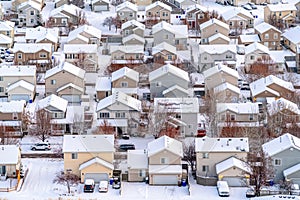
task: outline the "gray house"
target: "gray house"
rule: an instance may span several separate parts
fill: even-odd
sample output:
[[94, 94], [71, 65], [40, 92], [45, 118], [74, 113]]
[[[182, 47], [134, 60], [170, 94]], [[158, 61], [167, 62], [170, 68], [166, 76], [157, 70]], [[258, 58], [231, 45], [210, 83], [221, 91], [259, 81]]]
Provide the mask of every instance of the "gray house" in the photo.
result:
[[136, 19], [137, 15], [137, 10], [138, 12], [137, 5], [134, 4], [128, 1], [125, 1], [125, 2], [117, 6], [116, 9], [117, 14], [120, 18], [122, 22], [123, 23], [131, 20]]
[[266, 154], [272, 158], [274, 169], [274, 182], [277, 183], [282, 180], [286, 179], [287, 180], [300, 184], [300, 170], [299, 166], [300, 162], [300, 139], [288, 133], [280, 136], [262, 145], [263, 149]]

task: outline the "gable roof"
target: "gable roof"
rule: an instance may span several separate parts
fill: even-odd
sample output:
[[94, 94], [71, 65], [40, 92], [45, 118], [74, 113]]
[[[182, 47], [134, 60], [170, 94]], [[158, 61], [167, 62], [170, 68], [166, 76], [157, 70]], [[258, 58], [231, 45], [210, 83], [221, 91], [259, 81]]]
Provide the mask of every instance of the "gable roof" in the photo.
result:
[[123, 9], [126, 8], [128, 8], [136, 12], [138, 11], [137, 6], [137, 5], [132, 3], [128, 1], [126, 1], [116, 7], [116, 12], [118, 12]]
[[225, 89], [232, 90], [230, 91], [237, 93], [235, 94], [240, 94], [241, 92], [240, 93], [240, 88], [238, 88], [238, 87], [227, 82], [225, 82], [217, 86], [213, 89], [214, 91], [214, 93], [218, 93], [227, 90]]
[[74, 37], [74, 35], [78, 35], [84, 32], [85, 32], [99, 39], [101, 39], [101, 34], [102, 34], [101, 30], [100, 30], [97, 28], [93, 26], [89, 25], [85, 25], [87, 24], [80, 26], [69, 33], [69, 37]]
[[208, 10], [207, 8], [199, 4], [197, 4], [189, 6], [186, 10], [186, 13], [188, 13], [196, 9], [200, 11], [205, 12]]
[[149, 80], [150, 82], [162, 76], [170, 73], [180, 78], [185, 80], [186, 81], [190, 81], [189, 76], [187, 72], [179, 68], [168, 63], [169, 64], [164, 65], [161, 67], [155, 70], [150, 72], [149, 75]]
[[26, 103], [25, 99], [20, 101], [16, 101], [4, 102], [0, 102], [0, 113], [22, 113], [24, 110]]
[[264, 9], [269, 8], [269, 10], [273, 12], [286, 11], [296, 11], [297, 9], [294, 4], [269, 4], [265, 7], [266, 8]]
[[181, 87], [177, 85], [174, 85], [170, 87], [163, 91], [162, 94], [165, 95], [169, 93], [174, 91], [175, 90], [181, 91], [181, 92], [186, 94], [187, 96], [189, 93], [189, 91], [188, 90]]
[[34, 65], [20, 65], [16, 66], [14, 65], [10, 66], [6, 65], [1, 65], [0, 68], [0, 72], [1, 76], [16, 76], [20, 77], [27, 76], [31, 76], [35, 77], [36, 75], [36, 66]]
[[153, 47], [152, 48], [152, 55], [154, 55], [161, 52], [161, 51], [165, 50], [175, 55], [177, 54], [176, 47], [166, 42], [163, 42]]
[[152, 34], [156, 34], [158, 32], [162, 30], [165, 30], [169, 32], [174, 34], [175, 36], [175, 38], [187, 38], [188, 36], [188, 30], [187, 25], [173, 25], [167, 22], [163, 21], [162, 21], [152, 26]]
[[20, 148], [15, 145], [0, 145], [0, 164], [2, 165], [17, 164], [19, 163], [20, 153]]
[[96, 81], [96, 83], [95, 90], [98, 91], [110, 91], [111, 89], [111, 77], [109, 76], [104, 76], [102, 77], [98, 77]]
[[208, 41], [211, 42], [219, 38], [220, 38], [227, 41], [229, 43], [230, 42], [230, 38], [229, 37], [224, 35], [220, 33], [217, 33], [213, 35], [208, 38]]
[[63, 52], [66, 53], [97, 53], [97, 44], [64, 44]]
[[135, 26], [143, 30], [145, 30], [145, 25], [141, 23], [136, 20], [129, 20], [131, 21], [126, 21], [126, 22], [122, 24], [121, 28], [122, 30], [127, 28], [133, 25], [134, 26]]
[[269, 104], [268, 103], [267, 109], [268, 107], [268, 113], [271, 115], [273, 115], [279, 112], [280, 113], [282, 112], [280, 111], [288, 110], [296, 115], [300, 115], [300, 111], [297, 104], [288, 100], [284, 98], [279, 98], [273, 102]]
[[275, 27], [269, 24], [270, 23], [263, 22], [259, 24], [254, 27], [256, 31], [260, 32], [258, 33], [263, 33], [271, 29], [275, 30], [276, 31], [281, 33], [281, 31]]
[[171, 12], [172, 11], [172, 7], [168, 5], [163, 3], [164, 2], [157, 1], [145, 7], [145, 10], [146, 12], [151, 9], [157, 6], [161, 7]]
[[186, 97], [182, 97], [184, 98], [154, 98], [154, 112], [158, 113], [161, 112], [165, 112], [166, 110], [170, 110], [174, 113], [198, 113], [199, 111], [199, 103], [198, 98]]
[[98, 2], [104, 2], [108, 4], [109, 4], [109, 0], [92, 0], [92, 5]]
[[205, 52], [211, 55], [217, 54], [221, 54], [226, 52], [229, 51], [230, 51], [235, 54], [237, 53], [237, 46], [235, 45], [226, 45], [226, 48], [224, 48], [224, 45], [219, 45], [220, 44], [216, 45], [199, 45], [199, 52], [200, 54]]
[[241, 43], [248, 43], [259, 42], [261, 41], [258, 35], [259, 34], [253, 34], [249, 35], [240, 35], [239, 37], [241, 41]]
[[15, 43], [13, 49], [13, 51], [14, 53], [20, 51], [24, 53], [34, 53], [39, 51], [44, 50], [48, 52], [52, 52], [52, 44], [50, 43]]
[[171, 152], [178, 156], [183, 157], [183, 151], [182, 142], [179, 141], [165, 135], [164, 135], [148, 143], [148, 157], [150, 157], [162, 151], [166, 150]]
[[223, 72], [238, 79], [239, 77], [239, 75], [237, 71], [227, 66], [222, 64], [218, 64], [213, 67], [208, 69], [203, 72], [204, 78], [207, 79], [207, 78], [212, 76], [216, 74], [223, 73]]
[[90, 153], [97, 152], [113, 152], [115, 151], [114, 144], [114, 135], [64, 135], [63, 142], [63, 153], [82, 152], [92, 152]]
[[127, 36], [122, 38], [122, 43], [124, 44], [131, 40], [136, 40], [144, 44], [145, 42], [145, 38], [140, 36], [136, 34], [131, 34]]
[[238, 152], [236, 153], [243, 152], [249, 152], [249, 147], [248, 138], [215, 138], [205, 137], [203, 138], [195, 138], [195, 151], [198, 152]]
[[72, 88], [77, 90], [83, 93], [84, 93], [84, 88], [78, 86], [72, 83], [68, 83], [68, 84], [62, 86], [58, 88], [57, 88], [56, 92], [58, 93], [62, 91], [67, 88]]
[[300, 169], [300, 163], [298, 164], [297, 164], [284, 170], [283, 173], [284, 177], [287, 178], [287, 176], [294, 174], [294, 173], [299, 171]]
[[269, 54], [269, 50], [268, 47], [264, 46], [264, 45], [257, 42], [255, 42], [245, 47], [245, 55], [249, 54], [258, 50], [259, 50], [266, 54]]
[[[84, 41], [87, 45], [89, 41], [89, 39], [88, 38], [82, 35], [78, 34], [69, 34], [69, 36], [67, 38], [67, 43], [69, 43], [74, 40], [80, 40]], [[77, 45], [79, 43], [76, 41]]]
[[85, 168], [90, 166], [94, 164], [99, 164], [103, 166], [112, 170], [114, 169], [114, 168], [113, 164], [110, 163], [98, 157], [96, 157], [92, 159], [86, 162], [85, 162], [79, 166], [79, 170], [83, 170]]
[[127, 153], [127, 161], [128, 169], [148, 169], [148, 155], [147, 150], [128, 150]]
[[241, 160], [234, 157], [231, 157], [217, 164], [216, 165], [216, 173], [219, 174], [233, 167], [239, 168], [239, 169], [244, 171], [248, 173], [251, 173], [251, 167], [245, 162]]
[[84, 79], [85, 75], [85, 70], [82, 69], [68, 62], [63, 62], [65, 63], [59, 63], [61, 64], [57, 66], [46, 71], [45, 76], [44, 78], [46, 79], [60, 72], [64, 72], [65, 71], [78, 77], [82, 79]]
[[215, 24], [229, 30], [229, 25], [217, 19], [213, 18], [214, 19], [208, 20], [208, 21], [201, 24], [200, 26], [200, 30], [204, 29]]
[[139, 81], [139, 73], [136, 71], [127, 67], [124, 67], [118, 70], [113, 72], [111, 76], [112, 76], [111, 82], [112, 81], [114, 81], [122, 77], [126, 76], [126, 77], [131, 79], [137, 82]]
[[0, 44], [11, 44], [12, 42], [12, 38], [3, 34], [0, 34]]
[[257, 103], [245, 102], [247, 103], [217, 103], [217, 113], [221, 113], [227, 111], [231, 111], [238, 114], [258, 114], [259, 112], [259, 104]]
[[74, 16], [77, 16], [79, 11], [83, 10], [73, 4], [65, 4], [55, 9], [50, 12], [49, 16], [53, 16], [57, 14], [61, 14], [67, 16], [67, 15], [62, 13], [63, 11], [70, 14]]
[[282, 37], [284, 37], [288, 40], [295, 44], [300, 44], [300, 33], [299, 35], [300, 30], [300, 26], [298, 26], [293, 28], [292, 28], [285, 31], [282, 35]]
[[110, 53], [117, 52], [115, 51], [120, 51], [126, 53], [144, 53], [144, 46], [142, 45], [117, 45], [119, 46], [115, 45], [111, 45], [113, 46], [110, 46]]
[[[252, 15], [249, 12], [242, 8], [236, 7], [233, 8], [228, 10], [221, 14], [223, 19], [226, 21], [227, 21], [233, 18], [238, 16], [238, 14], [242, 14], [242, 15], [246, 16], [251, 19], [254, 19]], [[242, 18], [245, 20], [248, 20], [246, 19]]]
[[42, 6], [41, 4], [36, 2], [36, 1], [29, 0], [29, 1], [24, 2], [20, 4], [17, 8], [17, 10], [21, 10], [22, 8], [27, 7], [25, 6], [31, 7], [39, 11], [41, 11], [42, 7]]
[[283, 151], [292, 148], [296, 148], [294, 149], [300, 150], [300, 140], [299, 138], [288, 133], [285, 134], [280, 136], [270, 141], [263, 144], [262, 147], [264, 151], [267, 155], [271, 157]]
[[33, 84], [23, 80], [20, 80], [12, 84], [8, 85], [7, 90], [7, 92], [9, 92], [14, 89], [18, 87], [22, 87], [32, 92], [35, 90], [35, 85], [33, 85]]
[[38, 101], [38, 105], [37, 105], [38, 110], [47, 108], [49, 106], [53, 107], [63, 112], [66, 112], [68, 103], [68, 101], [54, 94], [52, 94]]
[[13, 30], [15, 26], [15, 22], [7, 21], [0, 21], [0, 31], [12, 31]]

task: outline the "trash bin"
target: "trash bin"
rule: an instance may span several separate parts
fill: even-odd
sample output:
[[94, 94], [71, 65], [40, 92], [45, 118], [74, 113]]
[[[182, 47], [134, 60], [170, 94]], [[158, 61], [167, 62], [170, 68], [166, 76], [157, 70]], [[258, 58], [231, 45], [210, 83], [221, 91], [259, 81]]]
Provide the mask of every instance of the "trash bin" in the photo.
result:
[[145, 183], [148, 184], [149, 184], [149, 178], [147, 177], [145, 177]]
[[32, 103], [34, 101], [31, 99], [30, 98], [29, 103]]
[[111, 186], [112, 185], [114, 181], [113, 177], [112, 179], [111, 177], [109, 182]]
[[181, 187], [185, 187], [186, 185], [186, 179], [182, 179], [181, 185], [183, 186]]
[[274, 181], [272, 180], [270, 180], [269, 183], [270, 186], [273, 186], [274, 185]]

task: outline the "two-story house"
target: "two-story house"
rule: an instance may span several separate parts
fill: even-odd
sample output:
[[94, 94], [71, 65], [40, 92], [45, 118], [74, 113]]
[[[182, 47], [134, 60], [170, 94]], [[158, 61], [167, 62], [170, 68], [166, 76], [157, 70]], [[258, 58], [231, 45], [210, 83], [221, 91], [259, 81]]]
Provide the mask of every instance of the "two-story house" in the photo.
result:
[[123, 66], [127, 64], [134, 65], [143, 63], [144, 50], [144, 46], [142, 45], [126, 45], [112, 46], [114, 45], [110, 46], [110, 51], [112, 62], [113, 64], [122, 65], [124, 65]]
[[[254, 64], [266, 62], [270, 61], [269, 50], [267, 46], [265, 46], [262, 44], [255, 42], [245, 47], [245, 71], [251, 73], [255, 73], [256, 69], [256, 65]], [[258, 68], [260, 68], [261, 71], [268, 71], [270, 68], [271, 62], [263, 66], [259, 65]]]
[[63, 141], [63, 149], [62, 149], [64, 156], [64, 172], [66, 173], [70, 172], [79, 176], [82, 183], [87, 179], [94, 179], [94, 181], [98, 183], [102, 180], [108, 181], [111, 176], [114, 169], [114, 164], [113, 166], [115, 148], [114, 147], [114, 135], [65, 135]]
[[128, 1], [125, 1], [116, 7], [116, 12], [120, 19], [123, 24], [124, 22], [137, 19], [137, 14], [138, 8], [137, 10], [137, 5], [134, 4]]
[[288, 4], [290, 3], [286, 4], [268, 4], [264, 9], [264, 22], [266, 22], [270, 24], [273, 24], [277, 22], [281, 23], [283, 27], [290, 27], [291, 24], [295, 23], [296, 13], [297, 9], [294, 4]]
[[282, 35], [283, 41], [285, 46], [289, 48], [289, 49], [295, 53], [297, 52], [297, 46], [300, 45], [300, 35], [298, 34], [300, 30], [300, 26], [299, 26], [292, 28], [285, 31]]
[[172, 8], [168, 5], [165, 4], [160, 1], [157, 1], [153, 3], [147, 6], [146, 6], [145, 10], [146, 14], [146, 25], [151, 26], [158, 23], [159, 22], [164, 21], [168, 23], [170, 23]]
[[216, 185], [218, 180], [223, 180], [228, 182], [229, 186], [246, 186], [249, 178], [249, 168], [245, 164], [246, 158], [249, 151], [249, 145], [248, 138], [212, 138], [206, 137], [204, 138], [195, 138], [196, 165], [196, 169], [197, 183], [203, 185]]
[[70, 24], [74, 25], [78, 25], [79, 15], [82, 14], [83, 11], [78, 7], [72, 4], [65, 4], [51, 11], [48, 18], [52, 20], [51, 24], [52, 23], [54, 27], [65, 27], [69, 25]]
[[122, 24], [121, 28], [122, 36], [122, 43], [125, 45], [144, 45], [145, 41], [144, 37], [145, 25], [135, 20], [131, 20]]
[[7, 37], [8, 43], [5, 44], [7, 44], [7, 48], [9, 48], [13, 45], [14, 37], [14, 32], [15, 22], [7, 21], [0, 21], [0, 35], [2, 35], [10, 38], [11, 39], [10, 41]]
[[150, 91], [152, 95], [153, 98], [158, 97], [187, 97], [189, 93], [188, 92], [188, 86], [190, 81], [189, 76], [187, 72], [177, 67], [170, 64], [167, 64], [149, 73]]
[[101, 30], [98, 29], [93, 26], [87, 25], [86, 24], [81, 26], [80, 26], [69, 33], [67, 41], [67, 44], [97, 44], [97, 46], [100, 46], [101, 42], [101, 34], [102, 34]]
[[186, 20], [188, 27], [188, 29], [195, 30], [200, 30], [200, 24], [204, 22], [205, 14], [208, 10], [207, 8], [201, 5], [197, 4], [192, 6], [191, 6], [186, 9]]
[[34, 1], [30, 0], [21, 4], [17, 7], [18, 19], [19, 24], [20, 26], [33, 27], [41, 24], [42, 21], [40, 11], [41, 13], [42, 8], [42, 5]]
[[242, 30], [249, 28], [253, 28], [254, 22], [254, 18], [249, 12], [242, 8], [234, 8], [225, 12], [221, 15], [224, 20], [229, 26], [231, 33], [238, 34], [239, 34], [243, 31]]
[[152, 50], [153, 61], [157, 63], [165, 64], [166, 63], [176, 64], [178, 60], [176, 59], [178, 58], [177, 55], [176, 47], [166, 42], [163, 42], [153, 47]]
[[210, 20], [201, 24], [200, 27], [201, 40], [201, 44], [208, 44], [209, 42], [209, 38], [214, 35], [218, 33], [223, 34], [221, 35], [228, 36], [229, 34], [229, 25], [217, 19], [214, 18]]
[[45, 76], [45, 93], [47, 96], [53, 94], [55, 94], [62, 98], [67, 100], [69, 104], [80, 104], [81, 102], [81, 97], [84, 93], [85, 89], [85, 81], [84, 83], [85, 72], [84, 70], [70, 63], [66, 62], [65, 62], [53, 68], [46, 71]]
[[261, 42], [263, 45], [268, 47], [270, 51], [271, 50], [278, 50], [282, 49], [280, 42], [281, 38], [281, 31], [275, 27], [267, 23], [264, 22], [260, 24], [255, 26], [254, 28], [255, 30], [255, 34], [258, 34], [259, 37]]
[[101, 76], [97, 78], [95, 88], [96, 93], [96, 97], [99, 101], [100, 100], [111, 95], [112, 94], [111, 90], [112, 90], [111, 80], [111, 76]]
[[19, 146], [15, 145], [0, 145], [0, 151], [1, 155], [0, 162], [0, 177], [5, 179], [5, 181], [7, 177], [12, 178], [16, 178], [20, 175], [21, 165], [21, 151]]

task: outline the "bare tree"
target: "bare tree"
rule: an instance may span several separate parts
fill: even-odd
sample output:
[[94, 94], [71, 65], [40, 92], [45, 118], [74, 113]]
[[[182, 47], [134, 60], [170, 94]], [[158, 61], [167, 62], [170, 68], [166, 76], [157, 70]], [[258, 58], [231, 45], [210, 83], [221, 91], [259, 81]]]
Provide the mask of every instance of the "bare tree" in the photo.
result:
[[44, 109], [40, 109], [36, 111], [35, 118], [36, 123], [35, 123], [34, 127], [30, 130], [31, 134], [35, 136], [39, 139], [43, 141], [43, 142], [50, 137], [51, 133], [51, 113], [48, 112]]
[[115, 25], [114, 24], [114, 20], [112, 16], [108, 17], [106, 17], [103, 22], [102, 25], [103, 26], [108, 26], [109, 31], [111, 31], [111, 26]]
[[75, 113], [74, 116], [72, 125], [72, 129], [73, 135], [74, 133], [79, 134], [83, 133], [84, 129], [84, 122], [83, 117]]
[[69, 194], [71, 191], [70, 187], [73, 185], [77, 185], [80, 181], [79, 178], [80, 177], [76, 175], [71, 173], [65, 173], [62, 171], [60, 172], [58, 172], [54, 180], [53, 179], [53, 183], [55, 183], [62, 184], [67, 186], [67, 190]]
[[193, 141], [189, 142], [185, 141], [185, 143], [183, 140], [182, 144], [183, 142], [183, 153], [184, 159], [188, 162], [191, 167], [192, 170], [196, 170], [194, 169], [196, 160], [195, 146], [195, 142]]
[[102, 134], [100, 135], [105, 134], [115, 134], [115, 129], [106, 119], [104, 120], [103, 121], [99, 126], [93, 133], [94, 134], [100, 134], [98, 135]]

